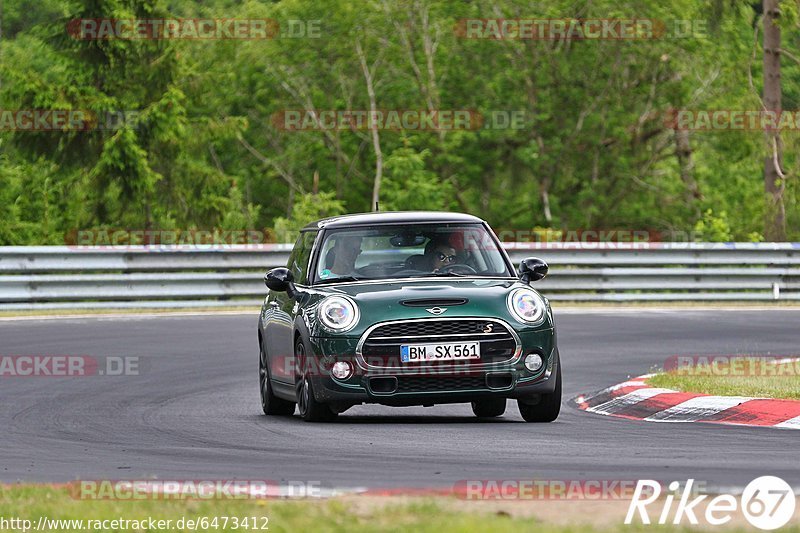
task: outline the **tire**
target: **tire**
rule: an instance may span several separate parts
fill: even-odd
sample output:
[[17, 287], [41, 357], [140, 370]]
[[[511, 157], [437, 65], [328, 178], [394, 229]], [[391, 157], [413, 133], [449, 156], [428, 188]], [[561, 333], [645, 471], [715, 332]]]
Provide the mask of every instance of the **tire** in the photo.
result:
[[519, 411], [525, 421], [533, 423], [548, 423], [556, 420], [560, 412], [562, 392], [561, 381], [562, 383], [560, 360], [557, 365], [555, 378], [556, 380], [555, 390], [551, 393], [547, 394], [542, 394], [539, 403], [532, 405], [527, 405], [518, 400], [518, 405]]
[[259, 380], [262, 409], [265, 415], [272, 416], [290, 416], [294, 414], [295, 408], [295, 403], [276, 397], [273, 392], [271, 387], [268, 368], [266, 364], [266, 358], [263, 350], [260, 346], [259, 367]]
[[498, 417], [504, 414], [506, 407], [506, 398], [489, 398], [471, 402], [472, 410], [476, 417], [483, 418]]
[[335, 420], [338, 414], [337, 412], [333, 411], [329, 405], [316, 400], [313, 385], [313, 380], [311, 380], [306, 362], [305, 349], [302, 339], [298, 339], [295, 345], [295, 357], [301, 372], [297, 379], [296, 383], [298, 403], [297, 403], [300, 416], [307, 422], [329, 422]]

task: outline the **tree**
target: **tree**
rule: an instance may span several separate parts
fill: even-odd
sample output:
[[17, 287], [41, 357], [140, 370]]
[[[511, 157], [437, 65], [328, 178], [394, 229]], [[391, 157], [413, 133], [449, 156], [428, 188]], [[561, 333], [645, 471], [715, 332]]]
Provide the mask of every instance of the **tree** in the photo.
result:
[[[324, 11], [308, 0], [40, 0], [4, 0], [7, 17], [0, 46], [0, 109], [59, 108], [138, 111], [140, 120], [134, 127], [86, 132], [0, 132], [0, 239], [5, 243], [53, 243], [70, 228], [93, 226], [184, 228], [272, 227], [312, 215], [308, 195], [335, 200], [344, 212], [370, 211], [379, 197], [381, 209], [425, 207], [477, 213], [498, 228], [693, 230], [711, 208], [715, 218], [724, 219], [732, 239], [746, 239], [765, 228], [768, 204], [783, 210], [787, 239], [800, 239], [800, 185], [792, 177], [800, 165], [800, 137], [786, 130], [765, 148], [765, 131], [680, 130], [664, 124], [667, 110], [757, 110], [782, 78], [778, 101], [786, 109], [800, 109], [800, 32], [797, 0], [773, 1], [780, 10], [780, 39], [766, 64], [762, 60], [761, 0], [659, 0], [594, 0], [588, 3], [557, 0], [531, 7], [529, 0], [328, 0]], [[77, 16], [273, 19], [285, 30], [289, 21], [314, 21], [320, 34], [245, 40], [77, 41], [65, 35], [65, 22]], [[642, 39], [513, 39], [465, 38], [457, 31], [461, 20], [531, 19], [661, 19], [670, 33], [674, 21], [709, 21], [708, 30]], [[368, 110], [471, 111], [484, 117], [484, 125], [461, 130], [313, 128], [290, 131], [274, 119], [288, 110]], [[499, 119], [518, 112], [523, 120], [509, 128]], [[779, 53], [780, 79], [769, 73]], [[769, 183], [778, 200], [764, 200]]]
[[[764, 236], [769, 240], [776, 241], [786, 241], [786, 228], [784, 198], [785, 184], [785, 176], [782, 170], [783, 150], [780, 129], [767, 127], [766, 133], [766, 155], [764, 159], [764, 182], [767, 204]], [[779, 24], [780, 12], [780, 0], [763, 0], [763, 104], [765, 111], [780, 117], [782, 111], [781, 90], [781, 32]]]

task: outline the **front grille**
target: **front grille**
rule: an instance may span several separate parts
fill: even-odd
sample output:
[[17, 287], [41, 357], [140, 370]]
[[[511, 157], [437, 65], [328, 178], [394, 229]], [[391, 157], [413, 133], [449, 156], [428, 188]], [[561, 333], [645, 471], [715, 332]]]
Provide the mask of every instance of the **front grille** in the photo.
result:
[[454, 376], [450, 377], [442, 376], [398, 376], [398, 382], [397, 393], [423, 392], [439, 392], [467, 390], [482, 390], [487, 389], [485, 378], [482, 374], [478, 376]]
[[498, 323], [481, 319], [459, 321], [449, 320], [431, 320], [411, 322], [402, 322], [384, 325], [377, 328], [371, 333], [370, 337], [396, 337], [442, 335], [458, 335], [482, 333], [485, 325], [490, 322], [494, 325], [506, 329]]
[[463, 365], [476, 365], [502, 362], [512, 359], [517, 349], [515, 338], [501, 322], [491, 319], [467, 319], [463, 320], [441, 319], [425, 319], [414, 321], [400, 322], [381, 325], [372, 330], [361, 347], [361, 354], [368, 366], [377, 367], [410, 368], [421, 365], [418, 363], [402, 363], [400, 359], [400, 348], [401, 344], [463, 342], [476, 341], [480, 342], [481, 360], [442, 361], [421, 363], [427, 366], [446, 367], [456, 364]]

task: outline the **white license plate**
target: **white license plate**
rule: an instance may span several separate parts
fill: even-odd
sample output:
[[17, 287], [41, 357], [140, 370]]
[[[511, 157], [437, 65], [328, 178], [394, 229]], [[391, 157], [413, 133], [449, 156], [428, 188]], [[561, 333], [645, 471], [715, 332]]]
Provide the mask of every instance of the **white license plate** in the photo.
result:
[[405, 363], [411, 362], [442, 361], [480, 359], [480, 342], [463, 342], [461, 343], [433, 343], [400, 345], [401, 361]]

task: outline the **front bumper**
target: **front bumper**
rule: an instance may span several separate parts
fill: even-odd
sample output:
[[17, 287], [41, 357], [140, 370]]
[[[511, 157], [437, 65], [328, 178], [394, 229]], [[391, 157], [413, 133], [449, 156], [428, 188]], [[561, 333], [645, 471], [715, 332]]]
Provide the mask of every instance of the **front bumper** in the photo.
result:
[[[317, 401], [347, 405], [374, 403], [397, 406], [468, 402], [489, 397], [502, 397], [514, 399], [527, 399], [554, 392], [555, 386], [555, 373], [559, 358], [553, 328], [535, 331], [517, 331], [522, 349], [519, 357], [505, 363], [472, 365], [462, 363], [458, 365], [442, 365], [436, 368], [419, 369], [409, 365], [398, 365], [392, 368], [364, 368], [355, 356], [358, 339], [342, 338], [311, 338], [311, 353], [316, 361], [314, 367], [320, 371], [312, 373]], [[335, 361], [347, 361], [354, 367], [354, 374], [346, 380], [335, 379], [328, 370]], [[533, 352], [540, 354], [544, 360], [543, 368], [535, 373], [530, 372], [523, 364], [525, 355]]]

